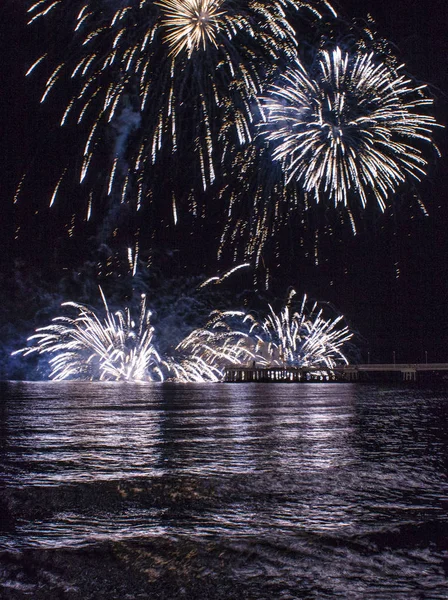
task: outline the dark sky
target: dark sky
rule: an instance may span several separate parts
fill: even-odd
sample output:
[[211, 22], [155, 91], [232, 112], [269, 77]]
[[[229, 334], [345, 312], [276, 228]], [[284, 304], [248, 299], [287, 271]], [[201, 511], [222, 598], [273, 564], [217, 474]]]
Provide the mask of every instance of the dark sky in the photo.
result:
[[[381, 360], [391, 360], [393, 350], [402, 361], [421, 361], [426, 350], [431, 361], [448, 361], [448, 254], [447, 155], [446, 133], [442, 130], [436, 135], [443, 157], [430, 166], [427, 179], [416, 189], [429, 210], [428, 218], [415, 210], [409, 210], [403, 201], [385, 215], [366, 215], [356, 237], [343, 235], [337, 243], [323, 238], [319, 265], [295, 253], [280, 257], [273, 278], [273, 292], [282, 297], [290, 284], [318, 299], [332, 302], [363, 336], [362, 350]], [[1, 265], [3, 277], [2, 293], [5, 297], [18, 292], [13, 290], [18, 258], [23, 272], [52, 271], [54, 278], [83, 253], [85, 239], [74, 239], [55, 260], [59, 224], [51, 218], [32, 215], [49, 196], [61, 152], [70, 158], [77, 150], [75, 140], [73, 146], [55, 133], [48, 139], [54, 117], [51, 106], [40, 108], [38, 102], [41, 90], [36, 79], [25, 79], [23, 74], [40, 51], [41, 40], [37, 31], [24, 26], [26, 19], [23, 0], [2, 0], [0, 11], [0, 34], [2, 69], [0, 94], [2, 179], [0, 183], [1, 212], [0, 231], [2, 247]], [[344, 0], [333, 4], [348, 17], [365, 18], [369, 12], [376, 21], [378, 33], [391, 41], [400, 59], [417, 80], [428, 82], [436, 99], [435, 112], [440, 123], [447, 124], [448, 88], [447, 38], [448, 12], [446, 0], [365, 0]], [[13, 209], [12, 197], [20, 176], [29, 166], [31, 160], [36, 176], [22, 207]], [[212, 251], [196, 242], [195, 254], [204, 262]], [[20, 242], [13, 242], [18, 225], [22, 228]], [[208, 275], [213, 274], [213, 266], [203, 271]], [[75, 193], [65, 201], [76, 202]], [[241, 282], [246, 288], [251, 281]], [[183, 270], [188, 274], [188, 263]], [[41, 151], [43, 141], [46, 149]]]

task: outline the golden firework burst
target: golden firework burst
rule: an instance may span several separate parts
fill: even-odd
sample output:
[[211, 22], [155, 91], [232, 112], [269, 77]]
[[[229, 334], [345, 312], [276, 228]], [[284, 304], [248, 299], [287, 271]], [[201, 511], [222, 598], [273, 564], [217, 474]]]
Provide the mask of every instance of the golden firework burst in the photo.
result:
[[223, 25], [223, 18], [225, 13], [222, 9], [223, 0], [161, 0], [157, 3], [161, 8], [164, 15], [162, 26], [168, 31], [165, 38], [170, 47], [170, 54], [176, 56], [186, 50], [191, 57], [192, 52], [200, 48], [205, 49], [210, 43], [217, 47], [216, 37], [219, 30]]

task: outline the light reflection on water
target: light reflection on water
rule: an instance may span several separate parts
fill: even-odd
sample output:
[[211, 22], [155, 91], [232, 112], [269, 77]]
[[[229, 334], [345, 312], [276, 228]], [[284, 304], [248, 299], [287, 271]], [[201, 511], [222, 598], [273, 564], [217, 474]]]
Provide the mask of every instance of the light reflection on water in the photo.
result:
[[[17, 484], [23, 479], [25, 485], [93, 480], [144, 475], [159, 475], [166, 472], [191, 474], [244, 473], [256, 469], [273, 470], [328, 468], [350, 459], [350, 447], [346, 440], [351, 431], [352, 405], [354, 401], [350, 386], [343, 392], [344, 403], [331, 406], [314, 393], [316, 386], [307, 386], [307, 393], [303, 398], [288, 397], [291, 386], [256, 386], [263, 393], [262, 400], [247, 386], [206, 386], [187, 389], [161, 385], [97, 384], [33, 384], [29, 387], [37, 387], [27, 400], [21, 401], [7, 420], [6, 450], [4, 457], [7, 478]], [[13, 384], [12, 391], [19, 394], [29, 388], [23, 384]], [[276, 396], [280, 389], [286, 397]], [[250, 393], [241, 395], [243, 387]]]
[[[297, 574], [313, 568], [307, 562], [338, 561], [346, 579], [332, 565], [331, 574], [345, 590], [361, 567], [367, 570], [367, 589], [376, 590], [372, 573], [382, 564], [381, 580], [392, 576], [393, 595], [367, 597], [412, 599], [401, 575], [393, 579], [394, 563], [407, 571], [409, 577], [423, 576], [433, 595], [414, 597], [443, 598], [448, 595], [446, 573], [448, 526], [448, 402], [445, 390], [402, 389], [348, 384], [259, 384], [221, 385], [32, 383], [7, 383], [1, 389], [0, 458], [7, 516], [0, 532], [0, 546], [7, 549], [80, 547], [109, 541], [186, 539], [199, 544], [217, 540], [231, 556], [258, 543], [269, 544], [268, 558], [258, 547], [251, 569], [267, 570], [273, 563], [290, 594], [302, 593], [284, 574], [293, 568]], [[291, 565], [291, 556], [299, 551], [301, 558]], [[244, 576], [249, 575], [241, 565], [234, 568]]]

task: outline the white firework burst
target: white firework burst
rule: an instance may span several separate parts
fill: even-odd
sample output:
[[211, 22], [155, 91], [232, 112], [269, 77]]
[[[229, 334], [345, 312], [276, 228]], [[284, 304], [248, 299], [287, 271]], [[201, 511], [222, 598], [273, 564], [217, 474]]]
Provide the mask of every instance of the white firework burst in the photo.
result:
[[426, 94], [424, 85], [415, 85], [399, 69], [394, 69], [383, 63], [373, 53], [345, 52], [337, 47], [331, 51], [325, 50], [321, 52], [312, 68], [308, 70], [297, 60], [283, 75], [279, 84], [271, 86], [270, 91], [262, 100], [265, 119], [260, 128], [261, 134], [273, 145], [273, 158], [281, 163], [286, 173], [288, 182], [295, 181], [307, 192], [319, 200], [322, 196], [336, 204], [349, 205], [350, 196], [358, 196], [364, 208], [371, 193], [384, 211], [387, 199], [407, 180], [420, 180], [428, 165], [420, 146], [427, 144], [433, 147], [432, 133], [437, 124], [435, 118], [424, 111], [434, 101]]
[[34, 353], [50, 356], [49, 363], [51, 367], [50, 378], [54, 380], [74, 379], [112, 381], [163, 381], [165, 364], [161, 359], [153, 344], [154, 329], [150, 323], [151, 312], [146, 308], [146, 296], [142, 295], [139, 320], [135, 323], [128, 308], [112, 314], [100, 289], [106, 315], [102, 320], [94, 311], [83, 305], [72, 302], [64, 302], [61, 306], [74, 308], [78, 313], [75, 318], [62, 316], [56, 317], [50, 325], [37, 329], [35, 334], [28, 339], [34, 344], [15, 352], [27, 355]]
[[288, 302], [278, 314], [269, 305], [269, 312], [265, 319], [259, 322], [254, 320], [251, 326], [251, 332], [257, 339], [256, 351], [263, 363], [278, 366], [315, 367], [333, 367], [339, 364], [348, 364], [348, 360], [342, 351], [344, 345], [352, 338], [352, 334], [347, 326], [343, 324], [343, 316], [339, 316], [334, 319], [325, 318], [323, 309], [316, 301], [311, 308], [307, 307], [307, 296], [304, 295], [299, 310], [293, 310], [290, 301], [295, 292], [293, 291]]
[[179, 378], [184, 381], [217, 381], [222, 379], [225, 367], [233, 365], [247, 365], [254, 361], [260, 366], [333, 367], [339, 364], [349, 364], [343, 351], [346, 344], [352, 337], [352, 333], [343, 322], [343, 317], [339, 316], [333, 319], [324, 317], [324, 309], [315, 303], [309, 308], [305, 294], [300, 305], [296, 310], [292, 306], [292, 297], [296, 294], [293, 289], [283, 309], [277, 314], [269, 304], [267, 315], [260, 320], [252, 314], [238, 311], [213, 312], [209, 321], [205, 327], [195, 330], [181, 342], [177, 348], [183, 355], [184, 371], [179, 370]]

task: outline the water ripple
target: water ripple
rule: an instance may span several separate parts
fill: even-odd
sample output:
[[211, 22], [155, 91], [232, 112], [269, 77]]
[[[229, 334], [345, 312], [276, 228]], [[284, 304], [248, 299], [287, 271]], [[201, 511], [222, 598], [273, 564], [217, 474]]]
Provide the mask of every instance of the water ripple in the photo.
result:
[[[413, 388], [382, 388], [350, 384], [254, 385], [87, 384], [79, 383], [1, 383], [0, 446], [2, 488], [0, 498], [0, 597], [43, 597], [39, 589], [81, 598], [137, 597], [150, 592], [162, 599], [189, 593], [191, 598], [293, 598], [440, 599], [448, 597], [448, 400], [445, 392]], [[87, 555], [91, 562], [84, 567], [101, 586], [90, 592], [80, 566]], [[202, 593], [195, 592], [196, 577], [202, 578]], [[113, 596], [111, 585], [123, 590], [122, 596]], [[33, 563], [32, 574], [24, 565]]]

